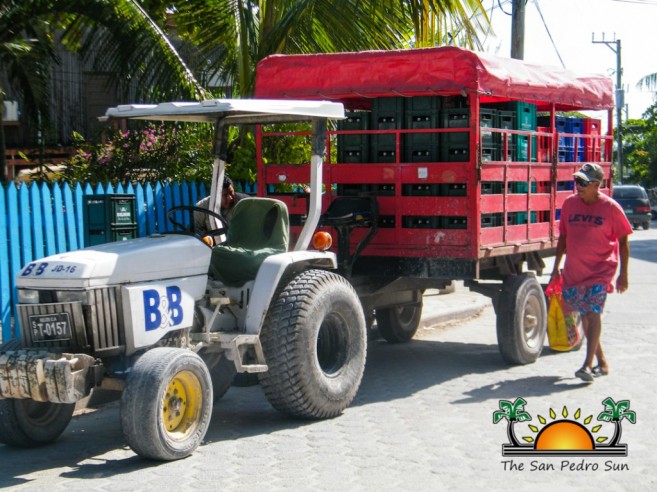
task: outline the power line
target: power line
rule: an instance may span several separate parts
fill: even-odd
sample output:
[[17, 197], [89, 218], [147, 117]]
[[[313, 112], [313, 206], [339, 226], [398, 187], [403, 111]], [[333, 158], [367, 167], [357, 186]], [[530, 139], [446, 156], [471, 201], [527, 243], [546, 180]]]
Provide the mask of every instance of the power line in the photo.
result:
[[642, 5], [648, 5], [657, 6], [657, 0], [612, 0], [614, 1], [622, 3], [632, 3]]
[[550, 40], [559, 59], [563, 68], [566, 68], [562, 58], [556, 45], [549, 29], [541, 11], [538, 0], [534, 0], [534, 3]]

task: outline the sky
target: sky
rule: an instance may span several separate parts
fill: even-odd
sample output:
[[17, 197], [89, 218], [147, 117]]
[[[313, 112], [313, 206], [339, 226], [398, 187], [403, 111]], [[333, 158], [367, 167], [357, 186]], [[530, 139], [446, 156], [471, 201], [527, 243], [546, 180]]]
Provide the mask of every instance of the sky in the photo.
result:
[[[622, 84], [626, 91], [625, 96], [626, 112], [622, 117], [640, 118], [646, 108], [655, 102], [655, 90], [639, 89], [636, 84], [644, 76], [657, 72], [657, 0], [527, 0], [525, 20], [525, 38], [524, 59], [529, 62], [557, 66], [562, 66], [578, 73], [590, 73], [605, 74], [611, 77], [615, 87], [617, 56], [607, 45], [592, 42], [594, 35], [596, 41], [610, 41], [621, 40]], [[484, 41], [485, 51], [504, 57], [510, 57], [511, 17], [503, 12], [511, 13], [511, 0], [481, 0], [491, 18], [493, 32]]]

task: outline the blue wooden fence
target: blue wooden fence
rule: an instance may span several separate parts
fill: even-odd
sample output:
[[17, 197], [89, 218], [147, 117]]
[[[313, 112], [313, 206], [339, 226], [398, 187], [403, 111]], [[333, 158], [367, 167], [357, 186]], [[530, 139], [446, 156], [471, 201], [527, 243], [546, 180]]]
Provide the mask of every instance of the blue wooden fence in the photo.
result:
[[[76, 250], [84, 247], [85, 234], [83, 222], [83, 196], [88, 195], [117, 194], [134, 194], [138, 235], [141, 237], [170, 230], [171, 226], [166, 219], [167, 212], [173, 207], [181, 205], [192, 205], [209, 193], [204, 184], [189, 182], [131, 184], [123, 185], [99, 184], [93, 187], [89, 184], [49, 183], [32, 182], [31, 184], [11, 183], [0, 187], [0, 342], [19, 337], [18, 327], [13, 326], [12, 318], [17, 319], [15, 315], [16, 275], [25, 264], [49, 255]], [[235, 183], [236, 190], [255, 194], [255, 185]]]

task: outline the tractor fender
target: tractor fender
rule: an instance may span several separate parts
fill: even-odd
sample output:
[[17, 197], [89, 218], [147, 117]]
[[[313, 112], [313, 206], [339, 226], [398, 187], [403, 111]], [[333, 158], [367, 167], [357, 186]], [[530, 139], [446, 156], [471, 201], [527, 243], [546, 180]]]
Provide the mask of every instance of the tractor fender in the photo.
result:
[[281, 280], [287, 271], [301, 271], [308, 268], [337, 269], [337, 261], [336, 256], [333, 252], [310, 251], [296, 251], [273, 255], [265, 259], [258, 271], [246, 315], [245, 326], [247, 334], [259, 334], [265, 319], [272, 300]]

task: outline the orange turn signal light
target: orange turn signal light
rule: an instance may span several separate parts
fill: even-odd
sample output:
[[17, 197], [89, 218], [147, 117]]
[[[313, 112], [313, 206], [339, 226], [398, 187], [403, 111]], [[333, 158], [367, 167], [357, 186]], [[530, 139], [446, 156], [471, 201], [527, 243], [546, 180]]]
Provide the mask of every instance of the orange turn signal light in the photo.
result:
[[324, 251], [329, 249], [332, 245], [332, 236], [328, 232], [320, 231], [314, 234], [312, 241], [313, 248], [320, 251]]

